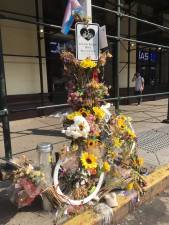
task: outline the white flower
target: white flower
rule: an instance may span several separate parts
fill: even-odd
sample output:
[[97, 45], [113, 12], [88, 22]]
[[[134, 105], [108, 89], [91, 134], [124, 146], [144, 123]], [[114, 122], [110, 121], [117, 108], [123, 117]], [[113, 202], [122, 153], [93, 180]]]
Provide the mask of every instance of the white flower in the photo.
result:
[[101, 110], [102, 108], [105, 113], [105, 117], [104, 118], [107, 123], [110, 119], [111, 117], [111, 112], [109, 110], [111, 106], [111, 104], [109, 103], [105, 104], [107, 105], [102, 105], [101, 108]]
[[85, 185], [86, 181], [85, 183], [85, 180], [82, 180], [80, 184], [83, 185]]
[[79, 182], [76, 183], [76, 188], [79, 188], [80, 186]]
[[72, 124], [69, 128], [68, 126], [67, 130], [63, 130], [62, 133], [64, 133], [68, 136], [70, 136], [74, 138], [75, 139], [80, 138], [78, 137], [82, 137], [87, 138], [90, 131], [90, 127], [86, 119], [82, 116], [76, 116], [74, 119], [74, 124]]

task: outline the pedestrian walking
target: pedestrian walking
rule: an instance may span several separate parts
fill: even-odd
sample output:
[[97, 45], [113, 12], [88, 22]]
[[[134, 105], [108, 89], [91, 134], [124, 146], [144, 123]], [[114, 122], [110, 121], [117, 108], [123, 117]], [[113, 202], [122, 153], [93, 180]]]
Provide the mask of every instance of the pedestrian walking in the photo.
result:
[[[132, 80], [134, 83], [135, 81], [135, 95], [142, 95], [144, 88], [144, 78], [141, 76], [139, 72], [138, 71], [135, 75], [134, 73], [134, 76]], [[138, 105], [140, 105], [142, 100], [142, 98], [140, 97], [137, 98], [138, 102]]]

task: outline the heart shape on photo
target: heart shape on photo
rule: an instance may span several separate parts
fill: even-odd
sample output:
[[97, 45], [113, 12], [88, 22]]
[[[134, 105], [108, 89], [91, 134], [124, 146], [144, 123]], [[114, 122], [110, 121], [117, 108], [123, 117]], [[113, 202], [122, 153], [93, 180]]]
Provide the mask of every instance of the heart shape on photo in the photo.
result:
[[94, 39], [95, 34], [95, 30], [91, 29], [93, 28], [86, 29], [88, 28], [82, 28], [80, 31], [81, 36], [88, 41], [92, 39], [93, 37]]

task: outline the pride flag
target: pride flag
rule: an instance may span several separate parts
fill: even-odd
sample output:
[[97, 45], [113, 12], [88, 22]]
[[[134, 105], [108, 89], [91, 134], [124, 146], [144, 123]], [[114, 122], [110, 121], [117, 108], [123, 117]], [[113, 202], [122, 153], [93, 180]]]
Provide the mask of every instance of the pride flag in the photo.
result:
[[64, 17], [63, 21], [62, 26], [61, 32], [65, 34], [69, 34], [67, 33], [69, 32], [74, 20], [74, 18], [73, 14], [80, 14], [81, 10], [82, 12], [82, 7], [79, 2], [78, 0], [68, 0], [68, 1]]

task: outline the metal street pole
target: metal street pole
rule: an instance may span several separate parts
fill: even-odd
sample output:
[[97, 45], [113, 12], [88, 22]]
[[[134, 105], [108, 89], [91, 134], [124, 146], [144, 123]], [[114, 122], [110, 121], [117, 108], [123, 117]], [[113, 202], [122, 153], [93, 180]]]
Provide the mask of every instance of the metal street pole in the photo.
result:
[[89, 18], [89, 22], [92, 22], [92, 7], [91, 0], [79, 0], [79, 1], [83, 8], [85, 12], [85, 15]]
[[[38, 0], [35, 0], [35, 4], [36, 16], [37, 26], [36, 24], [37, 34], [37, 43], [38, 53], [39, 67], [40, 83], [40, 92], [41, 90], [40, 94], [41, 106], [45, 105], [44, 104], [44, 91], [43, 76], [43, 66], [42, 57], [41, 42], [40, 30], [40, 26], [38, 22], [39, 22], [39, 4]], [[40, 115], [42, 114], [43, 116], [43, 110], [42, 112], [41, 110]]]
[[[129, 40], [128, 45], [128, 72], [127, 87], [127, 94], [129, 97], [130, 93], [130, 64], [131, 54], [130, 56], [131, 50], [131, 43]], [[130, 40], [131, 36], [131, 20], [132, 19], [128, 18], [128, 37]], [[131, 1], [129, 1], [129, 16], [131, 13]], [[130, 102], [128, 99], [127, 103], [129, 104]]]
[[161, 122], [169, 124], [169, 94], [168, 97], [168, 106], [167, 115], [167, 119], [165, 119]]
[[[116, 65], [115, 82], [115, 97], [119, 98], [119, 81], [120, 65], [120, 39], [121, 23], [121, 15], [120, 17], [121, 5], [120, 7], [121, 1], [119, 0], [117, 0], [117, 13], [118, 11], [117, 18], [117, 32], [116, 49]], [[115, 108], [118, 114], [119, 110], [119, 100], [117, 100], [115, 107]]]
[[10, 136], [10, 129], [8, 115], [7, 103], [6, 94], [6, 86], [5, 77], [4, 64], [3, 55], [2, 44], [1, 27], [0, 29], [0, 116], [2, 123], [3, 133], [4, 139], [5, 155], [5, 159], [8, 160], [11, 158], [12, 158], [11, 139]]

